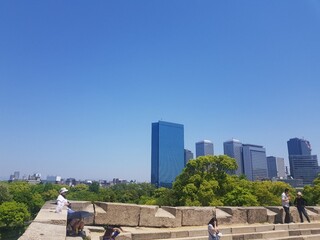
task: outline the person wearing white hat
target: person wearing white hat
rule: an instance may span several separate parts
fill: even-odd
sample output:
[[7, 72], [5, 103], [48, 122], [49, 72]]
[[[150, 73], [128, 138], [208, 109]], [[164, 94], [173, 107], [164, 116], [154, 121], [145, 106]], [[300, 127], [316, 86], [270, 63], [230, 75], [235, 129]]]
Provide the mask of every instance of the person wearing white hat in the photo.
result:
[[302, 197], [302, 193], [298, 191], [296, 199], [294, 201], [294, 205], [296, 206], [299, 213], [299, 215], [301, 223], [303, 223], [304, 222], [302, 214], [306, 217], [307, 221], [310, 223], [310, 219], [306, 211], [305, 207], [307, 204], [306, 200]]
[[56, 210], [57, 213], [61, 212], [64, 206], [66, 206], [68, 210], [68, 212], [72, 211], [73, 213], [73, 210], [71, 210], [71, 205], [69, 201], [67, 200], [66, 195], [66, 193], [69, 191], [64, 187], [60, 189], [58, 198], [56, 200], [57, 205]]

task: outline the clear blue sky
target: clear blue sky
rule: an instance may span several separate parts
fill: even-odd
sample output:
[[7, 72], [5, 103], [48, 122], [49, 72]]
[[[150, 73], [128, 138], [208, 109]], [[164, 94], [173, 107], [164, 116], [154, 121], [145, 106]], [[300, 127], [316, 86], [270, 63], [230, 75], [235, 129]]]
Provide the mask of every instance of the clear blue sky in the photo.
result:
[[244, 143], [263, 145], [269, 155], [288, 158], [286, 142], [291, 137], [303, 137], [311, 142], [313, 153], [320, 155], [320, 2], [316, 0], [295, 0], [191, 1], [187, 0], [103, 1], [22, 1], [2, 0], [0, 6], [0, 175], [6, 179], [15, 171], [28, 175], [38, 172], [45, 178], [49, 175], [59, 175], [65, 177], [104, 179], [109, 180], [116, 177], [141, 181], [150, 181], [151, 123], [160, 120], [184, 124], [185, 130], [185, 147], [195, 152], [195, 142], [206, 139], [214, 142], [216, 154], [223, 154], [223, 142], [232, 138], [238, 139]]

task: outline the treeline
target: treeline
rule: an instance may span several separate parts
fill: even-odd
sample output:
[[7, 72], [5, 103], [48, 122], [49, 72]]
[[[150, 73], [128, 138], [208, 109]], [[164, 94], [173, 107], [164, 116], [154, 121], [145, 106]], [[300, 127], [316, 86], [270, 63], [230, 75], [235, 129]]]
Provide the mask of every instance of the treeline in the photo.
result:
[[[281, 205], [281, 194], [285, 188], [289, 188], [294, 200], [296, 190], [283, 182], [259, 181], [253, 182], [249, 181], [243, 176], [237, 176], [228, 174], [237, 168], [236, 161], [230, 157], [224, 156], [205, 156], [189, 161], [182, 173], [177, 177], [171, 189], [165, 188], [156, 188], [152, 185], [148, 183], [140, 183], [120, 184], [105, 188], [101, 187], [97, 181], [89, 185], [81, 184], [71, 187], [62, 185], [50, 184], [29, 185], [25, 182], [0, 183], [0, 228], [11, 228], [25, 225], [25, 223], [34, 218], [45, 202], [49, 200], [56, 200], [60, 187], [67, 187], [69, 191], [66, 197], [70, 200], [113, 202], [168, 206], [277, 206]], [[306, 186], [303, 190], [304, 197], [308, 200], [308, 205], [315, 205], [320, 203], [320, 178], [316, 178], [313, 186]]]

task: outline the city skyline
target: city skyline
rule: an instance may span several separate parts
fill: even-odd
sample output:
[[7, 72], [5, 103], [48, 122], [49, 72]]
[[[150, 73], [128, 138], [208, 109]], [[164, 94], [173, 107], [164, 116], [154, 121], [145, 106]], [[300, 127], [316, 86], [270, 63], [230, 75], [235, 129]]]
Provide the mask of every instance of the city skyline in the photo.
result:
[[257, 1], [205, 1], [198, 2], [186, 0], [168, 1], [99, 1], [95, 2], [77, 1], [13, 1], [5, 0], [0, 2], [0, 122], [0, 177], [6, 181], [15, 170], [27, 175], [35, 173], [73, 177], [79, 179], [109, 179], [115, 177], [140, 181], [150, 181], [151, 157], [151, 135], [150, 124], [159, 120], [184, 124], [185, 132], [185, 148], [195, 153], [195, 143], [206, 138], [214, 143], [214, 154], [223, 154], [223, 142], [235, 138], [243, 142], [264, 146], [267, 156], [283, 157], [288, 166], [287, 140], [294, 137], [305, 138], [311, 143], [313, 154], [320, 154], [320, 104], [317, 98], [320, 92], [320, 47], [320, 2], [311, 0]]

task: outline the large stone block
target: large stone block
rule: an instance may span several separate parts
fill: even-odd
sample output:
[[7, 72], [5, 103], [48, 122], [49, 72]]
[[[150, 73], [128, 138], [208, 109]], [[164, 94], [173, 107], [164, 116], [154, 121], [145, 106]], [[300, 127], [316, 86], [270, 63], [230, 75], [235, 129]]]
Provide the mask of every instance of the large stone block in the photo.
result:
[[34, 221], [39, 222], [45, 223], [49, 223], [53, 224], [66, 226], [67, 218], [67, 208], [63, 208], [61, 212], [57, 213], [55, 211], [57, 206], [55, 202], [48, 201], [50, 202], [46, 202], [42, 208], [41, 208]]
[[296, 207], [290, 207], [291, 222], [298, 223], [300, 223], [300, 219], [298, 211]]
[[71, 205], [71, 207], [74, 211], [78, 211], [82, 210], [84, 211], [87, 207], [92, 205], [93, 204], [89, 201], [70, 201]]
[[215, 214], [215, 207], [179, 207], [179, 208], [182, 212], [182, 226], [196, 226], [207, 225], [209, 221]]
[[144, 227], [180, 227], [181, 225], [181, 221], [182, 217], [181, 210], [174, 208], [164, 207], [166, 208], [160, 208], [157, 206], [141, 206], [140, 213], [140, 217], [139, 226]]
[[320, 208], [318, 207], [306, 207], [306, 210], [308, 214], [310, 219], [312, 222], [315, 221], [319, 222], [320, 220]]
[[267, 222], [271, 224], [276, 223], [277, 213], [267, 208], [266, 207], [267, 213]]
[[269, 207], [265, 207], [276, 214], [273, 216], [274, 222], [272, 223], [284, 223], [284, 211], [283, 207], [275, 206], [267, 206]]
[[249, 224], [258, 223], [266, 223], [268, 220], [267, 209], [263, 207], [246, 207], [247, 213], [247, 221]]
[[239, 207], [217, 207], [217, 209], [219, 209], [225, 212], [231, 216], [232, 217], [227, 218], [223, 218], [218, 221], [222, 224], [240, 224], [247, 223], [247, 212], [245, 208]]
[[138, 226], [139, 222], [140, 212], [140, 206], [135, 204], [110, 203], [101, 202], [96, 202], [95, 205], [95, 213], [96, 211], [95, 219], [95, 223], [98, 224], [128, 226]]
[[56, 225], [48, 223], [46, 223], [32, 222], [28, 227], [24, 234], [18, 239], [21, 240], [65, 240], [66, 238], [66, 226], [64, 225]]

